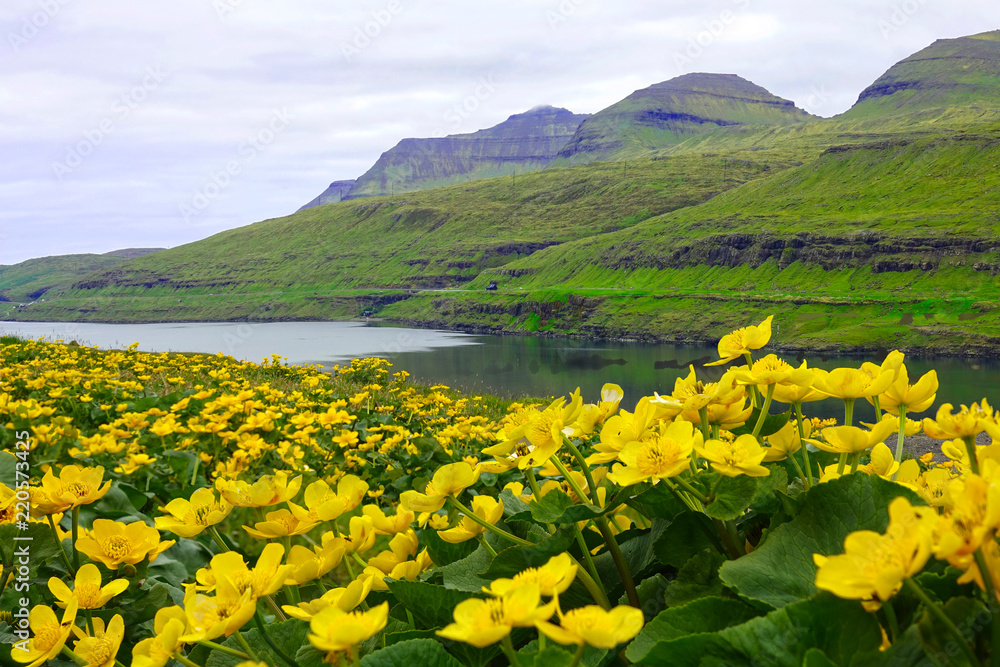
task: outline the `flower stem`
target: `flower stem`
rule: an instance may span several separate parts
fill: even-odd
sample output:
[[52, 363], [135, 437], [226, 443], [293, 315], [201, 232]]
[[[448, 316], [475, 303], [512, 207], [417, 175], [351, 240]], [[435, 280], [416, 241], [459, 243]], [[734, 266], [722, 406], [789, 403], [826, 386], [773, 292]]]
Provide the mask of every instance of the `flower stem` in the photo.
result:
[[675, 480], [689, 493], [697, 500], [704, 505], [710, 504], [707, 497], [695, 488], [681, 476], [678, 476], [673, 478]]
[[482, 534], [479, 534], [476, 538], [480, 544], [489, 553], [491, 557], [496, 558], [497, 554], [496, 550], [490, 545]]
[[724, 546], [729, 558], [733, 560], [740, 558], [744, 554], [744, 550], [741, 549], [735, 536], [735, 525], [730, 526], [731, 522], [724, 522], [718, 519], [713, 518], [712, 521]]
[[87, 665], [88, 661], [80, 656], [74, 653], [69, 647], [64, 645], [61, 652], [68, 657], [74, 662], [79, 665]]
[[981, 664], [971, 647], [957, 627], [940, 606], [933, 602], [918, 584], [911, 578], [906, 578], [904, 582], [904, 587], [908, 588], [920, 601], [928, 611], [953, 637], [971, 665], [977, 665]]
[[715, 500], [718, 490], [725, 478], [724, 475], [719, 474], [719, 477], [714, 484], [711, 489], [707, 499], [706, 505], [710, 504]]
[[182, 655], [179, 650], [171, 656], [172, 658], [180, 663], [186, 667], [202, 667]]
[[229, 547], [225, 543], [222, 537], [219, 533], [215, 525], [208, 527], [208, 531], [210, 536], [215, 544], [219, 547], [222, 552], [230, 551]]
[[446, 500], [472, 520], [487, 529], [492, 531], [510, 541], [522, 546], [535, 546], [532, 542], [520, 538], [491, 524], [475, 514], [454, 497], [449, 495]]
[[853, 473], [857, 471], [859, 465], [860, 459], [863, 453], [864, 452], [855, 452], [851, 457], [851, 468], [850, 472]]
[[529, 486], [536, 501], [541, 501], [542, 496], [534, 473], [533, 468], [529, 467], [524, 470], [524, 475], [528, 482]]
[[775, 389], [775, 384], [772, 383], [767, 385], [766, 395], [756, 424], [752, 433], [755, 438], [757, 438], [767, 417]]
[[844, 425], [851, 426], [853, 422], [853, 411], [856, 398], [844, 398], [845, 408], [845, 420]]
[[885, 601], [883, 607], [888, 623], [891, 642], [894, 643], [898, 640], [900, 634], [897, 617], [891, 599]]
[[73, 559], [74, 572], [79, 569], [79, 552], [77, 551], [76, 544], [78, 539], [79, 517], [79, 506], [73, 508], [72, 513], [72, 537]]
[[[894, 457], [896, 462], [901, 462], [905, 435], [906, 415], [907, 406], [903, 404], [898, 405], [899, 413], [899, 419], [897, 443]], [[898, 468], [893, 474], [891, 478], [894, 482], [898, 474]]]
[[635, 586], [632, 574], [613, 533], [610, 528], [607, 518], [602, 515], [593, 519], [608, 547], [619, 573], [631, 606], [641, 610], [641, 604]]
[[58, 550], [62, 558], [70, 573], [75, 576], [76, 571], [66, 554], [63, 548], [53, 519], [51, 515], [47, 515], [48, 522], [52, 530], [56, 542], [59, 546]]
[[581, 468], [588, 485], [588, 489], [592, 501], [595, 506], [600, 507], [599, 497], [597, 492], [597, 488], [589, 465], [577, 447], [564, 434], [564, 441], [567, 447]]
[[605, 600], [607, 600], [607, 595], [598, 573], [590, 552], [587, 546], [581, 530], [578, 525], [574, 524], [574, 530], [576, 539], [584, 560], [588, 572], [600, 588], [602, 594]]
[[[996, 604], [997, 600], [995, 584], [981, 546], [974, 553], [975, 561], [981, 577], [984, 583], [984, 587], [988, 600], [987, 606], [991, 607]], [[997, 667], [1000, 663], [1000, 622], [997, 621], [995, 614], [991, 614], [991, 646], [990, 663], [992, 667]]]
[[237, 641], [254, 662], [260, 662], [260, 658], [253, 650], [246, 639], [240, 631], [241, 630], [236, 630], [233, 635], [236, 637]]
[[572, 662], [570, 663], [570, 667], [577, 667], [584, 654], [586, 647], [586, 643], [581, 643], [574, 654]]
[[970, 465], [973, 474], [979, 475], [979, 468], [976, 451], [976, 445], [974, 436], [964, 436], [962, 439], [965, 444], [967, 452], [969, 457]]
[[711, 432], [708, 417], [707, 406], [703, 406], [698, 410], [702, 432], [704, 439], [707, 440], [711, 439]]
[[261, 619], [259, 611], [254, 613], [254, 619], [261, 636], [271, 649], [290, 667], [298, 667], [296, 661], [277, 645], [269, 635]]
[[806, 474], [804, 481], [806, 490], [810, 489], [814, 482], [811, 465], [809, 458], [808, 446], [805, 440], [803, 424], [804, 420], [801, 408], [801, 402], [797, 402], [792, 404], [796, 414], [797, 427], [801, 445]]
[[557, 455], [553, 455], [550, 459], [562, 475], [577, 496], [580, 502], [587, 502], [588, 498], [579, 485], [562, 462], [559, 459]]
[[214, 642], [209, 640], [199, 640], [197, 643], [213, 650], [244, 660], [247, 660], [251, 657], [245, 653]]
[[502, 649], [510, 662], [511, 667], [520, 667], [516, 651], [515, 651], [509, 634], [502, 639], [501, 644]]

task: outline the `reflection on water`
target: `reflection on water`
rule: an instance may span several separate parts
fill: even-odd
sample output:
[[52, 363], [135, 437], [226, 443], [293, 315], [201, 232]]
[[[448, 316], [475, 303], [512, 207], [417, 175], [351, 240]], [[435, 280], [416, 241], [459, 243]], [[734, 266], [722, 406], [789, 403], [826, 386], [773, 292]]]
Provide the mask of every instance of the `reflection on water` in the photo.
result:
[[[703, 365], [718, 358], [716, 348], [705, 346], [629, 343], [508, 336], [473, 336], [459, 333], [339, 322], [225, 323], [117, 325], [63, 323], [0, 323], [0, 333], [15, 332], [30, 338], [45, 337], [120, 349], [138, 341], [142, 350], [220, 353], [256, 362], [277, 353], [293, 363], [322, 365], [327, 368], [351, 358], [361, 356], [384, 356], [422, 382], [441, 383], [470, 391], [515, 396], [561, 396], [580, 386], [586, 400], [595, 400], [605, 382], [620, 384], [626, 393], [622, 406], [630, 410], [640, 396], [671, 392], [677, 377], [687, 374], [689, 365], [695, 365], [699, 378], [715, 382], [725, 369]], [[940, 358], [906, 360], [912, 381], [934, 367], [940, 380], [939, 403], [966, 404], [986, 398], [1000, 404], [1000, 360]], [[785, 358], [796, 365], [808, 356], [810, 366], [830, 369], [841, 366], [858, 367], [860, 359], [827, 355], [788, 354]], [[807, 405], [808, 415], [843, 417], [842, 403], [830, 400]], [[855, 413], [860, 420], [871, 420], [875, 414], [865, 401], [860, 401]], [[937, 405], [922, 415], [932, 416]], [[869, 359], [880, 363], [881, 356]]]

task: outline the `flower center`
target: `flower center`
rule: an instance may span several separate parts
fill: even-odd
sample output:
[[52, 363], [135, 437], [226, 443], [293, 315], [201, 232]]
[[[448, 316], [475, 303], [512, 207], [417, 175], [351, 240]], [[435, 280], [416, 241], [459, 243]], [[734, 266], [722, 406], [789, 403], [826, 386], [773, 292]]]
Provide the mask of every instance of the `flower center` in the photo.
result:
[[656, 442], [651, 442], [641, 449], [636, 460], [637, 466], [640, 472], [645, 475], [653, 475], [665, 471], [667, 467], [676, 462], [680, 456], [680, 448], [674, 440], [669, 438], [664, 438]]
[[115, 647], [111, 640], [104, 638], [100, 638], [89, 642], [89, 657], [89, 664], [96, 665], [102, 665], [110, 661], [112, 658]]
[[91, 491], [90, 485], [83, 482], [75, 482], [66, 486], [66, 491], [74, 495], [79, 498], [87, 497]]
[[122, 559], [132, 551], [132, 544], [128, 538], [120, 535], [114, 535], [105, 540], [102, 545], [103, 552], [115, 560]]
[[724, 443], [721, 453], [723, 461], [727, 464], [735, 466], [741, 464], [748, 458], [747, 453], [741, 444], [735, 441], [730, 443]]
[[61, 626], [54, 624], [48, 624], [34, 631], [34, 642], [36, 649], [47, 652], [50, 649], [58, 642], [61, 637]]
[[496, 625], [509, 625], [506, 618], [506, 611], [504, 606], [504, 602], [502, 598], [494, 598], [486, 600], [490, 621]]
[[75, 587], [74, 594], [78, 601], [81, 608], [88, 609], [99, 608], [100, 587], [90, 582], [87, 582]]

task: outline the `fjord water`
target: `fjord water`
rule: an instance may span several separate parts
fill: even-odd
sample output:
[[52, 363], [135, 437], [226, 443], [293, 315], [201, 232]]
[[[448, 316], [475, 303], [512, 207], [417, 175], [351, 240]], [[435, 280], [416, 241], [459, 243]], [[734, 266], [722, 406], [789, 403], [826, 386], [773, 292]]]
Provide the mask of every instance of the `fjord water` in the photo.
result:
[[[702, 366], [718, 357], [714, 346], [678, 345], [517, 336], [470, 335], [461, 333], [346, 322], [214, 323], [113, 325], [109, 324], [1, 322], [0, 333], [14, 333], [27, 338], [47, 337], [107, 348], [124, 348], [137, 341], [143, 351], [220, 353], [253, 362], [278, 354], [294, 364], [319, 364], [328, 369], [355, 357], [378, 356], [389, 358], [397, 369], [408, 370], [416, 381], [444, 384], [468, 391], [503, 395], [544, 397], [565, 394], [580, 386], [586, 400], [596, 399], [604, 382], [620, 384], [625, 392], [623, 407], [631, 408], [640, 396], [671, 392], [675, 380], [694, 364], [700, 377], [709, 382], [721, 376], [723, 368]], [[939, 403], [949, 402], [956, 406], [987, 398], [993, 404], [1000, 403], [1000, 359], [938, 358], [907, 358], [911, 381], [934, 367], [940, 375]], [[854, 357], [791, 353], [779, 355], [795, 365], [807, 357], [811, 366], [829, 369], [841, 366], [857, 366], [864, 360], [880, 362], [884, 354], [861, 359]], [[825, 401], [807, 407], [810, 415], [843, 417], [838, 401]], [[860, 419], [871, 419], [870, 408], [862, 400], [856, 413]]]

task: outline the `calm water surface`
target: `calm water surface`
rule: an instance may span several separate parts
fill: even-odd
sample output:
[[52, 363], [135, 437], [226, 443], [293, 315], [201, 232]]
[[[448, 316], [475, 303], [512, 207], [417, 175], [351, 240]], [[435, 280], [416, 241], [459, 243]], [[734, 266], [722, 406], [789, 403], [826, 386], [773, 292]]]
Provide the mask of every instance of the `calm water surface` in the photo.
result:
[[[379, 356], [389, 358], [397, 368], [409, 371], [418, 381], [441, 383], [471, 391], [514, 396], [524, 395], [547, 396], [564, 394], [580, 386], [587, 400], [595, 399], [605, 381], [620, 384], [627, 394], [622, 406], [633, 407], [635, 400], [654, 391], [669, 394], [676, 378], [694, 363], [701, 378], [714, 381], [723, 372], [719, 367], [701, 368], [704, 363], [718, 358], [715, 347], [611, 342], [507, 336], [481, 336], [450, 332], [342, 322], [290, 322], [258, 324], [222, 323], [120, 325], [57, 323], [0, 323], [0, 333], [19, 333], [24, 337], [72, 340], [105, 348], [122, 348], [138, 341], [140, 350], [220, 353], [255, 362], [277, 353], [295, 364], [320, 364], [326, 368], [354, 357]], [[939, 374], [941, 401], [957, 405], [987, 398], [1000, 405], [1000, 361], [956, 358], [912, 359], [906, 360], [912, 379], [934, 367]], [[840, 366], [859, 366], [859, 358], [809, 355], [810, 366], [831, 369]], [[811, 405], [810, 414], [842, 417], [842, 405], [831, 400]], [[867, 403], [856, 411], [860, 419], [869, 418]], [[785, 359], [797, 363], [789, 354]]]

